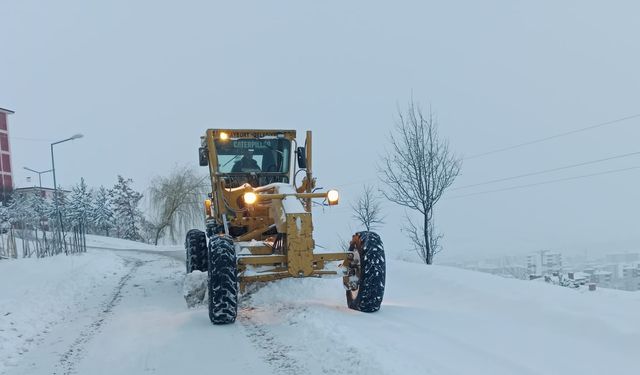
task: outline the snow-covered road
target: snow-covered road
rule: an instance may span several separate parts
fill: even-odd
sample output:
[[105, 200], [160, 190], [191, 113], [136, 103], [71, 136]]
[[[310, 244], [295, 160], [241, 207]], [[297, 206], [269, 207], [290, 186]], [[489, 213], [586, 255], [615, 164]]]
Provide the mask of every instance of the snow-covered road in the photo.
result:
[[512, 280], [446, 267], [430, 267], [397, 261], [389, 262], [386, 299], [380, 312], [368, 315], [347, 309], [340, 280], [286, 280], [266, 285], [243, 298], [237, 324], [212, 327], [205, 308], [187, 310], [182, 294], [184, 266], [179, 253], [93, 250], [82, 256], [0, 262], [0, 281], [5, 288], [13, 282], [12, 292], [0, 294], [0, 372], [4, 374], [166, 374], [197, 373], [298, 374], [598, 374], [605, 372], [620, 374], [637, 374], [636, 356], [640, 351], [640, 294], [605, 290], [589, 293], [536, 283]]
[[[260, 355], [240, 325], [212, 328], [205, 310], [188, 310], [181, 294], [185, 263], [162, 255], [118, 250], [112, 252], [92, 250], [87, 254], [79, 257], [119, 258], [123, 267], [114, 277], [118, 282], [108, 282], [111, 291], [101, 294], [102, 300], [93, 304], [82, 313], [69, 312], [63, 321], [51, 322], [52, 328], [37, 338], [39, 342], [19, 354], [19, 359], [7, 364], [4, 370], [9, 374], [139, 374], [145, 373], [170, 374], [186, 373], [206, 369], [209, 363], [228, 370], [245, 370], [252, 374], [271, 373], [269, 367], [259, 359]], [[112, 278], [105, 276], [105, 281]]]

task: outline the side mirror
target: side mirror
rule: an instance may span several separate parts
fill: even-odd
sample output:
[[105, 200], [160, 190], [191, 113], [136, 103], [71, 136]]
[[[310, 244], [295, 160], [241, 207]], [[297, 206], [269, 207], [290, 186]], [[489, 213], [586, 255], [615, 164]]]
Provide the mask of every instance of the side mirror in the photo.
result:
[[297, 155], [297, 159], [298, 167], [301, 169], [306, 169], [307, 165], [306, 154], [305, 147], [297, 147], [296, 153]]
[[199, 165], [202, 166], [207, 166], [209, 163], [208, 155], [208, 151], [206, 148], [202, 147], [200, 147], [199, 150]]

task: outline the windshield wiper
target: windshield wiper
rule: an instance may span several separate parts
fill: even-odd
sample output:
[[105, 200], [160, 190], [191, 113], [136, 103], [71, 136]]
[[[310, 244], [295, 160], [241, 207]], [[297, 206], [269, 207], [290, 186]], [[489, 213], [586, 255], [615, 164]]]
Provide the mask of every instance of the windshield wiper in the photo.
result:
[[219, 168], [221, 169], [225, 167], [230, 163], [236, 160], [242, 156], [238, 155], [235, 156]]

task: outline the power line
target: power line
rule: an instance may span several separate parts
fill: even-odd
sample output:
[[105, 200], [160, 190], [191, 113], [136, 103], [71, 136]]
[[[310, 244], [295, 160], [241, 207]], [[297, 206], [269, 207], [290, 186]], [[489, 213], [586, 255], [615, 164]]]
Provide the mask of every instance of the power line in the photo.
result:
[[455, 199], [473, 196], [506, 191], [520, 189], [537, 186], [567, 181], [581, 179], [603, 175], [623, 172], [632, 170], [636, 170], [640, 169], [640, 166], [633, 167], [619, 169], [609, 170], [601, 172], [583, 175], [551, 180], [535, 183], [523, 185], [519, 185], [500, 189], [490, 190], [467, 194], [450, 197], [446, 199]]
[[333, 186], [336, 187], [344, 187], [356, 185], [361, 184], [372, 181], [376, 180], [380, 180], [379, 179], [378, 177], [373, 177], [365, 179], [354, 181], [342, 184], [336, 185]]
[[9, 138], [12, 140], [23, 140], [37, 142], [52, 142], [52, 140], [48, 139], [34, 138], [22, 137], [10, 136]]
[[640, 114], [633, 114], [635, 115], [628, 116], [605, 122], [557, 134], [524, 142], [517, 144], [481, 153], [465, 157], [464, 160], [469, 160], [507, 151], [518, 148], [548, 141], [554, 139], [578, 133], [589, 131], [598, 128], [619, 123], [621, 122], [640, 117]]
[[[456, 187], [449, 189], [451, 191], [460, 190], [485, 185], [513, 180], [543, 174], [589, 165], [617, 159], [640, 155], [640, 151], [616, 155], [610, 157], [583, 162], [564, 166], [527, 173], [508, 177], [485, 181], [483, 182]], [[336, 187], [345, 187], [380, 179], [376, 177], [338, 185], [333, 185]]]
[[583, 162], [539, 171], [517, 175], [508, 177], [491, 180], [486, 181], [478, 183], [456, 187], [449, 189], [451, 191], [459, 190], [474, 187], [501, 182], [523, 178], [562, 170], [574, 168], [587, 165], [599, 163], [612, 160], [624, 158], [632, 156], [640, 155], [640, 151], [622, 154], [600, 159]]
[[[462, 158], [465, 160], [469, 160], [489, 155], [503, 152], [522, 147], [544, 142], [550, 140], [567, 136], [574, 134], [588, 131], [609, 125], [615, 124], [640, 117], [640, 113], [616, 119], [561, 133], [505, 147], [473, 155]], [[451, 189], [451, 190], [455, 190], [497, 182], [505, 181], [513, 179], [565, 169], [576, 167], [618, 158], [621, 157], [625, 157], [637, 154], [636, 152], [632, 154], [627, 154], [605, 159], [577, 164], [560, 168], [536, 172], [529, 174], [510, 177], [503, 179], [488, 181], [482, 183], [460, 187]], [[369, 178], [358, 181], [336, 185], [336, 187], [345, 187], [364, 183], [380, 179], [378, 178]]]

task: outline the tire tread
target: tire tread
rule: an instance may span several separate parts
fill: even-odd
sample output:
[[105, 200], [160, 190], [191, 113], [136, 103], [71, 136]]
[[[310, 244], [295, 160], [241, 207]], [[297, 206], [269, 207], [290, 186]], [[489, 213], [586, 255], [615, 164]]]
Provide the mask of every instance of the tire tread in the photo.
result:
[[360, 251], [361, 271], [357, 295], [354, 299], [350, 290], [346, 291], [348, 307], [352, 309], [364, 312], [375, 312], [379, 310], [383, 299], [386, 280], [386, 262], [383, 244], [379, 236], [373, 232], [363, 231], [356, 234], [360, 239], [361, 249], [354, 249], [354, 251]]
[[229, 324], [235, 322], [237, 314], [238, 296], [237, 271], [236, 258], [233, 241], [230, 237], [216, 235], [210, 238], [209, 245], [208, 289], [209, 299], [209, 315], [210, 319], [213, 324]]

